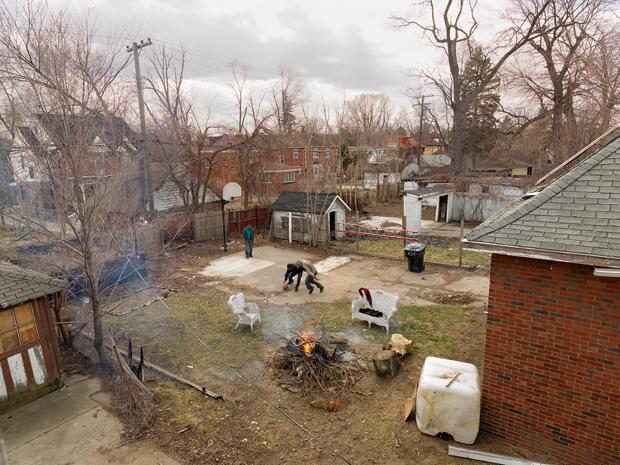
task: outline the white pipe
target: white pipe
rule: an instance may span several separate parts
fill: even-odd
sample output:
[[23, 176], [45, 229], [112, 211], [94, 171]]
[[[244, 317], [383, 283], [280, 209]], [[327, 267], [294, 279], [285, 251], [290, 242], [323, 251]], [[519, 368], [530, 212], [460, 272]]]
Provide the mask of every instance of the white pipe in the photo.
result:
[[605, 277], [616, 278], [620, 278], [620, 269], [608, 268], [595, 268], [594, 271], [594, 276]]
[[292, 212], [289, 212], [288, 217], [289, 215], [288, 222], [288, 227], [289, 243], [293, 244], [292, 243]]

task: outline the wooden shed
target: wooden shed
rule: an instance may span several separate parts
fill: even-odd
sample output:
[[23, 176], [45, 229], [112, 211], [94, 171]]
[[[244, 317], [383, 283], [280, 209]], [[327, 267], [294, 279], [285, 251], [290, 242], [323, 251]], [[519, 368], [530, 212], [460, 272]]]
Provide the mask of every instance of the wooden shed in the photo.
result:
[[350, 208], [341, 197], [334, 193], [281, 192], [271, 207], [272, 212], [272, 237], [275, 238], [306, 243], [327, 242], [333, 239], [343, 239], [345, 234], [337, 231], [343, 227], [337, 224], [346, 222], [346, 213]]
[[67, 285], [65, 281], [51, 277], [4, 262], [0, 263], [0, 412], [14, 405], [31, 400], [58, 387], [61, 364], [57, 333], [52, 311], [62, 305], [63, 293]]

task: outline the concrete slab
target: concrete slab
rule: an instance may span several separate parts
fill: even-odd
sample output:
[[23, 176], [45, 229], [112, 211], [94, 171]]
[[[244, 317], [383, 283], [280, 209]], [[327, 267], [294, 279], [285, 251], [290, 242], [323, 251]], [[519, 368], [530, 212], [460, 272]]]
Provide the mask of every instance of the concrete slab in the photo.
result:
[[376, 227], [382, 227], [385, 223], [390, 225], [385, 227], [400, 227], [402, 224], [402, 218], [398, 217], [377, 216], [373, 215], [368, 218], [360, 220], [360, 224]]
[[319, 274], [325, 274], [351, 262], [351, 257], [345, 256], [332, 256], [315, 264], [316, 269]]
[[0, 435], [4, 438], [8, 451], [8, 457], [10, 465], [106, 465], [110, 464], [131, 465], [151, 465], [159, 460], [162, 465], [181, 465], [148, 441], [130, 444], [125, 444], [121, 438], [123, 430], [123, 424], [94, 399], [103, 400], [102, 404], [110, 404], [107, 396], [101, 389], [101, 381], [95, 377], [79, 380], [76, 376], [72, 385], [43, 397], [12, 411], [0, 417]]
[[476, 295], [484, 296], [488, 295], [489, 285], [489, 276], [466, 276], [446, 286], [446, 289], [459, 292], [469, 292]]
[[258, 271], [264, 268], [274, 265], [274, 262], [255, 258], [245, 258], [245, 256], [238, 255], [234, 255], [221, 258], [213, 261], [202, 271], [200, 273], [205, 276], [210, 277], [215, 277], [224, 278], [237, 277]]

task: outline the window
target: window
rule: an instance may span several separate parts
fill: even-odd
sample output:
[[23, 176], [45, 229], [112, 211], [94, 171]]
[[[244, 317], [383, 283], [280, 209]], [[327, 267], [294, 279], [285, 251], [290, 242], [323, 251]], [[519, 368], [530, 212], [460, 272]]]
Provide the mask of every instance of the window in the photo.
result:
[[327, 168], [327, 174], [329, 175], [333, 175], [334, 173], [334, 167], [330, 165], [328, 165]]
[[260, 171], [258, 174], [258, 178], [260, 183], [271, 183], [272, 181], [271, 177], [271, 173]]
[[300, 151], [299, 149], [294, 149], [292, 155], [293, 160], [297, 160], [299, 159]]
[[488, 186], [482, 186], [482, 193], [488, 193], [486, 194], [490, 193], [490, 187]]
[[34, 317], [33, 309], [31, 304], [25, 304], [0, 312], [0, 354], [7, 352], [16, 348], [33, 342], [38, 339], [38, 333]]
[[313, 166], [313, 171], [315, 175], [320, 175], [322, 172], [322, 165], [316, 164], [314, 165]]
[[284, 178], [283, 183], [291, 183], [295, 182], [295, 174], [293, 171], [289, 171], [284, 173]]
[[313, 159], [318, 159], [320, 154], [320, 149], [317, 147], [313, 147], [312, 150], [312, 155]]
[[20, 191], [22, 200], [26, 201], [27, 199], [28, 201], [28, 192], [25, 186], [20, 186]]
[[329, 148], [325, 148], [324, 151], [325, 158], [330, 158], [331, 154], [331, 149]]
[[35, 178], [34, 169], [33, 167], [28, 167], [29, 178], [32, 179], [34, 179]]
[[284, 154], [279, 154], [278, 157], [278, 163], [280, 164], [284, 164], [285, 157]]

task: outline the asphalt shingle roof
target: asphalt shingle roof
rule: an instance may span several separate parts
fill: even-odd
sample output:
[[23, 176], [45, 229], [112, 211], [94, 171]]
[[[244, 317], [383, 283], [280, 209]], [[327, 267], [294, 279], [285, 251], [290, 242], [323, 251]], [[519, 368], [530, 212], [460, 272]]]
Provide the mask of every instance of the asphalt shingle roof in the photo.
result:
[[36, 298], [61, 291], [67, 287], [67, 283], [63, 280], [50, 277], [44, 274], [29, 270], [4, 262], [0, 262], [0, 309], [7, 308], [30, 300]]
[[295, 192], [281, 192], [271, 207], [272, 210], [306, 213], [322, 213], [327, 210], [337, 196], [335, 193], [317, 193]]
[[512, 246], [545, 251], [576, 254], [584, 256], [596, 256], [613, 259], [620, 259], [620, 137], [615, 139], [571, 170], [551, 183], [535, 196], [505, 209], [470, 232], [466, 237], [467, 242], [492, 244], [502, 246]]

